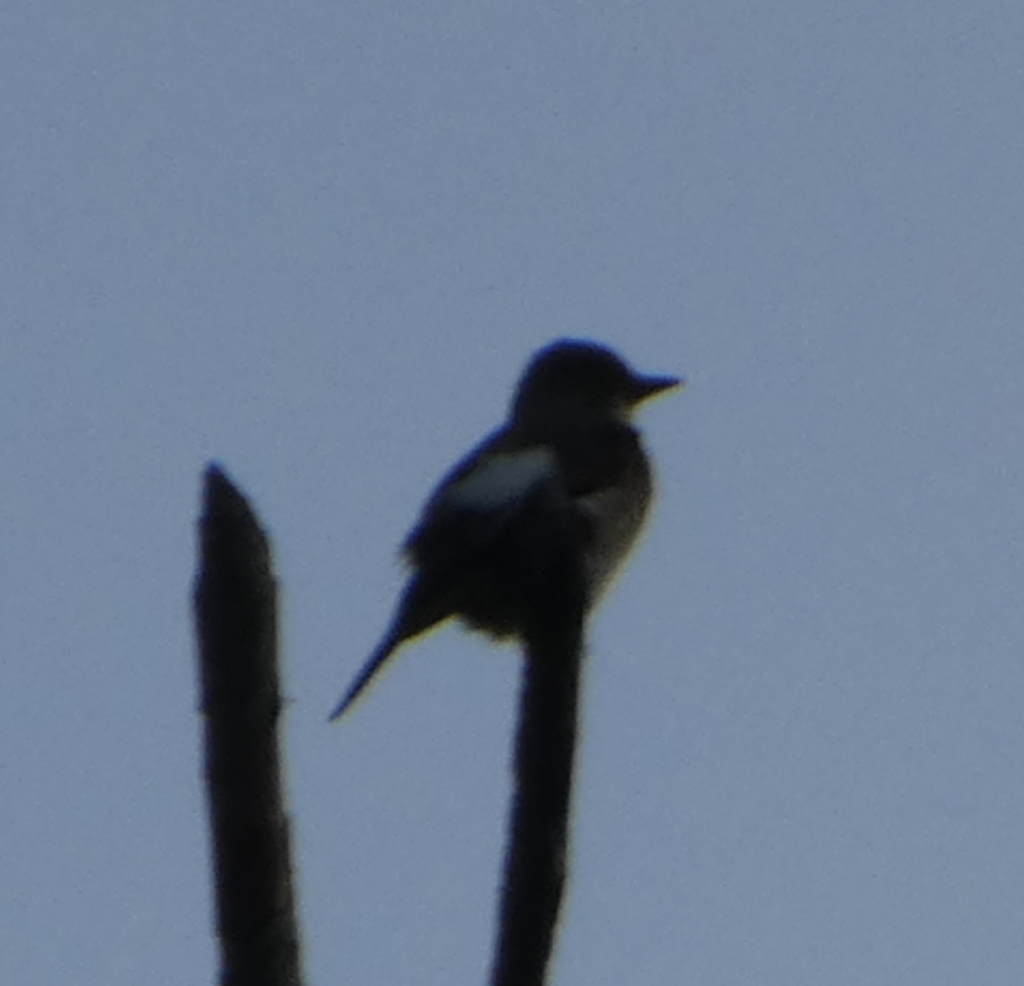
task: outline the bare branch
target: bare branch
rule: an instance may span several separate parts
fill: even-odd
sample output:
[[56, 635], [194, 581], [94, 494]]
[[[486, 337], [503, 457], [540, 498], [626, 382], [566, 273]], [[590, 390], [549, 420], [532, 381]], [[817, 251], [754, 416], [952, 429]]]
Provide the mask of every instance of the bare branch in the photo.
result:
[[217, 921], [222, 954], [221, 986], [301, 986], [300, 955], [290, 861], [288, 821], [283, 804], [278, 734], [281, 708], [277, 647], [276, 589], [267, 539], [247, 502], [215, 465], [205, 475], [203, 514], [200, 523], [200, 560], [194, 600], [200, 671], [201, 709], [205, 717], [205, 766], [213, 842]]

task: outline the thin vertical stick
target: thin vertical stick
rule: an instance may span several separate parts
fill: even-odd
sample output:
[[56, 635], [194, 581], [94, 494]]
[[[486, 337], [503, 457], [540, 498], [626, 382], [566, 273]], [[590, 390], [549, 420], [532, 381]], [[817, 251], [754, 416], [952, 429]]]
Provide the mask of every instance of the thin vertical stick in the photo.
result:
[[203, 515], [200, 522], [200, 560], [194, 599], [200, 670], [201, 709], [205, 717], [205, 766], [213, 843], [217, 923], [222, 955], [221, 986], [301, 986], [300, 955], [291, 873], [288, 822], [283, 803], [278, 735], [281, 707], [277, 647], [276, 589], [267, 539], [247, 502], [216, 466], [209, 467], [205, 476]]
[[566, 532], [555, 529], [556, 537], [543, 542], [546, 556], [531, 609], [534, 617], [525, 635], [526, 657], [515, 757], [511, 832], [500, 911], [499, 932], [491, 986], [543, 986], [552, 953], [568, 867], [570, 811], [581, 673], [584, 650], [585, 597], [577, 543]]

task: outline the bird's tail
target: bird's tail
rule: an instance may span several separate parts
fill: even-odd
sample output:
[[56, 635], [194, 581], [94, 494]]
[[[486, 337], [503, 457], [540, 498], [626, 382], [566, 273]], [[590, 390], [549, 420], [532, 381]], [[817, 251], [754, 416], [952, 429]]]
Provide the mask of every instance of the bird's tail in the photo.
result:
[[367, 688], [377, 673], [399, 644], [400, 638], [392, 631], [382, 641], [368, 659], [329, 717], [329, 721], [333, 722], [342, 716]]

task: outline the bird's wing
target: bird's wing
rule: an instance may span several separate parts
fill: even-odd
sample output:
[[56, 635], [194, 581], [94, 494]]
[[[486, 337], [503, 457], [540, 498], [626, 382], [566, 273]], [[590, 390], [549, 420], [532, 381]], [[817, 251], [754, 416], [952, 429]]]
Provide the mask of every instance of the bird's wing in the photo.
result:
[[550, 446], [538, 444], [517, 448], [508, 448], [500, 435], [485, 442], [454, 467], [442, 481], [428, 503], [419, 521], [406, 540], [402, 550], [417, 567], [428, 566], [439, 570], [458, 563], [458, 558], [474, 554], [497, 538], [522, 511], [534, 492], [546, 486], [554, 487], [561, 482], [555, 450]]

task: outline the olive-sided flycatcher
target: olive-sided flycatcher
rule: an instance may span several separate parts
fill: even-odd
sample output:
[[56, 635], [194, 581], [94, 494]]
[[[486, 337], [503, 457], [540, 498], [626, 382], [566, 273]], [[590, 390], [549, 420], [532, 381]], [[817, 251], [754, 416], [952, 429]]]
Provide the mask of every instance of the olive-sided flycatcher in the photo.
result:
[[532, 594], [521, 589], [524, 572], [534, 569], [550, 527], [537, 521], [544, 503], [557, 503], [576, 525], [587, 609], [593, 605], [636, 540], [653, 494], [651, 469], [637, 430], [631, 422], [632, 413], [643, 401], [682, 384], [678, 377], [640, 375], [608, 348], [586, 340], [560, 340], [538, 351], [525, 369], [514, 394], [507, 423], [462, 459], [436, 487], [402, 550], [412, 572], [388, 630], [331, 715], [336, 720], [358, 698], [387, 659], [400, 645], [453, 617], [496, 638], [522, 635], [530, 617], [524, 610]]

